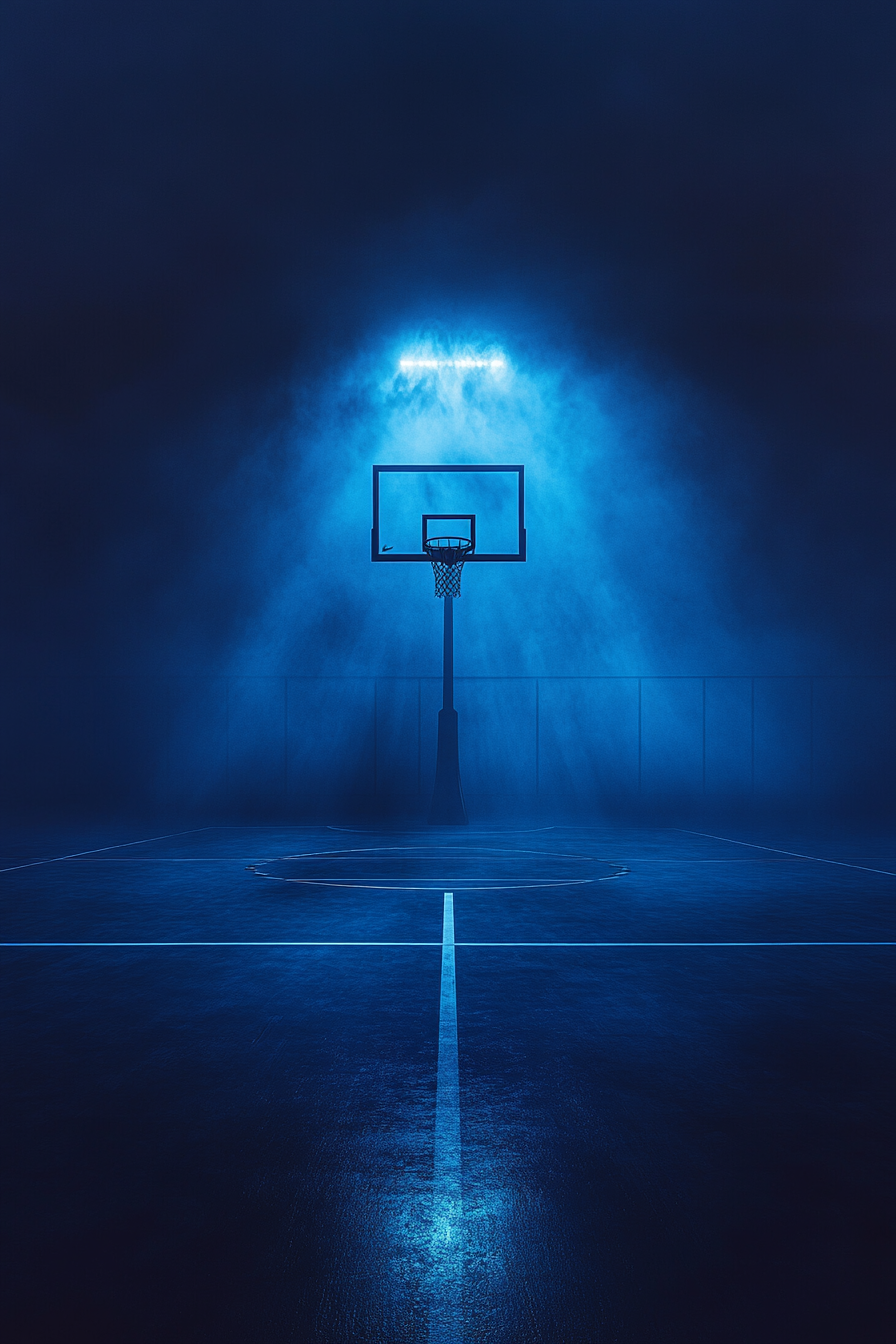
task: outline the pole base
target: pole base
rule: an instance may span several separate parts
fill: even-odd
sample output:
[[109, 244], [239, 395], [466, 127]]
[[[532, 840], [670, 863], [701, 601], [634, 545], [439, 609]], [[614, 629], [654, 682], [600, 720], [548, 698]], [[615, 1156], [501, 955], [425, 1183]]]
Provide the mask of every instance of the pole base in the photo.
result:
[[443, 709], [438, 713], [438, 740], [435, 784], [429, 818], [429, 825], [464, 825], [468, 824], [460, 780], [458, 746], [458, 717], [456, 709]]

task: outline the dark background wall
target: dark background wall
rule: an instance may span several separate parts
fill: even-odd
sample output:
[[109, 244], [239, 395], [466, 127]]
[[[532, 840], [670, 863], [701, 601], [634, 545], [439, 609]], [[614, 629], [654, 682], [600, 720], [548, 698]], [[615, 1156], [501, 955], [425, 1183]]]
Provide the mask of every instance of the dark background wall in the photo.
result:
[[[550, 677], [460, 678], [456, 686], [464, 790], [473, 819], [704, 821], [850, 822], [888, 820], [896, 801], [892, 765], [896, 748], [896, 677]], [[139, 816], [266, 821], [424, 820], [434, 781], [439, 677], [239, 677], [42, 679], [4, 683], [4, 748], [19, 768], [6, 782], [4, 801], [10, 811]]]
[[[366, 560], [370, 463], [393, 460], [524, 460], [530, 473], [530, 562], [466, 578], [457, 670], [467, 678], [466, 784], [482, 813], [531, 804], [534, 679], [539, 679], [539, 805], [557, 811], [630, 793], [603, 764], [632, 760], [631, 687], [642, 678], [642, 797], [703, 799], [703, 678], [706, 682], [706, 789], [735, 804], [744, 797], [745, 686], [753, 685], [752, 794], [823, 797], [859, 811], [887, 797], [893, 638], [893, 7], [880, 1], [497, 3], [134, 3], [40, 0], [6, 6], [3, 41], [2, 373], [5, 798], [28, 810], [177, 806], [257, 815], [281, 811], [281, 758], [293, 816], [326, 799], [333, 816], [410, 806], [430, 751], [390, 677], [430, 694], [439, 659], [436, 609], [417, 568], [384, 574]], [[502, 349], [512, 380], [407, 385], [394, 377], [401, 351]], [[561, 677], [630, 679], [597, 683], [577, 700]], [[312, 714], [300, 685], [322, 698]]]

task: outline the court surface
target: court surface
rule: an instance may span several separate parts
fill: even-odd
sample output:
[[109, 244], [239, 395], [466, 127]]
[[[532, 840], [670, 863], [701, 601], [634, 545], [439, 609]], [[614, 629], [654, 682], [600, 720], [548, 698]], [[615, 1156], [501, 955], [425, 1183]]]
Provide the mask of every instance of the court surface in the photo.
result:
[[168, 835], [102, 828], [8, 834], [2, 861], [5, 1067], [5, 1338], [20, 1344], [279, 1344], [284, 1341], [534, 1344], [874, 1344], [892, 1339], [894, 852], [878, 838], [812, 839], [791, 835], [585, 828], [417, 830], [216, 827]]

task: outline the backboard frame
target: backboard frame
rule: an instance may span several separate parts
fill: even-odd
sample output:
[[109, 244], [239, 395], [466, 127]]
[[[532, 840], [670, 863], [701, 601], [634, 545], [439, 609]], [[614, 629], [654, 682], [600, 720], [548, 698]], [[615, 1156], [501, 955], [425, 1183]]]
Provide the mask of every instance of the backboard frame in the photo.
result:
[[[518, 525], [518, 553], [502, 552], [493, 553], [473, 551], [465, 563], [526, 562], [526, 536], [524, 510], [524, 466], [520, 464], [470, 464], [423, 464], [373, 465], [373, 524], [371, 532], [371, 560], [375, 562], [400, 563], [429, 562], [429, 557], [421, 547], [421, 552], [380, 552], [380, 477], [382, 473], [461, 472], [465, 473], [486, 472], [517, 473]], [[426, 519], [457, 517], [472, 518], [475, 530], [475, 515], [467, 514], [444, 515], [424, 514], [422, 526], [425, 537]], [[475, 532], [471, 539], [475, 541]]]

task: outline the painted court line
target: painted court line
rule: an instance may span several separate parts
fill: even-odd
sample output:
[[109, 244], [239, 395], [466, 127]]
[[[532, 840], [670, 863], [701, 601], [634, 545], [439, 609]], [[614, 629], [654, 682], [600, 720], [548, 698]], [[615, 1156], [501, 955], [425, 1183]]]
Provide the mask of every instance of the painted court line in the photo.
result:
[[36, 948], [45, 947], [81, 948], [92, 947], [297, 947], [338, 946], [417, 946], [440, 947], [442, 943], [430, 941], [318, 940], [279, 940], [259, 941], [115, 941], [65, 942], [61, 941], [33, 942], [2, 942], [0, 947], [32, 947]]
[[443, 916], [433, 1182], [433, 1252], [435, 1280], [431, 1301], [429, 1336], [430, 1344], [460, 1344], [462, 1336], [461, 1293], [461, 1223], [462, 1217], [460, 1113], [453, 892], [444, 892]]
[[[433, 892], [440, 890], [438, 886], [389, 885], [385, 884], [337, 882], [320, 879], [290, 878], [282, 878], [265, 874], [257, 874], [261, 879], [310, 887], [318, 887], [343, 890], [401, 892]], [[500, 891], [533, 890], [580, 885], [590, 885], [598, 881], [611, 880], [607, 878], [573, 879], [555, 882], [520, 883], [516, 884], [506, 883], [487, 885], [465, 885], [457, 888], [466, 892], [479, 891]], [[622, 876], [613, 873], [612, 877]]]
[[[459, 1084], [453, 893], [445, 892], [444, 897], [436, 1105], [435, 1156], [434, 1172], [437, 1183], [456, 1186], [459, 1198], [460, 1151]], [[446, 1226], [445, 1240], [451, 1241], [450, 1221]]]
[[112, 850], [191, 834], [195, 834], [216, 828], [210, 827], [201, 827], [175, 833], [122, 843], [62, 856], [56, 856], [51, 858], [33, 861], [0, 869], [0, 873], [4, 873], [32, 867], [39, 866], [81, 858], [90, 855], [107, 852]]
[[[36, 941], [2, 942], [0, 948], [142, 948], [241, 947], [443, 947], [443, 984], [445, 972], [446, 942], [425, 941], [320, 940], [248, 941]], [[896, 941], [610, 941], [578, 942], [555, 941], [549, 942], [455, 942], [453, 938], [453, 900], [452, 896], [450, 959], [452, 987], [454, 983], [454, 948], [459, 947], [759, 947], [896, 947]]]
[[506, 858], [528, 857], [554, 857], [585, 862], [614, 862], [600, 859], [595, 856], [569, 852], [522, 849], [518, 847], [509, 848], [493, 846], [431, 844], [427, 845], [393, 845], [355, 846], [351, 848], [295, 852], [278, 858], [299, 860], [316, 857], [337, 857], [379, 855], [396, 853], [432, 856], [433, 850], [441, 854], [445, 851], [469, 853]]
[[724, 842], [759, 849], [771, 853], [783, 854], [790, 857], [854, 869], [887, 876], [896, 877], [896, 873], [888, 870], [880, 870], [860, 865], [788, 851], [758, 844], [680, 828], [673, 828], [682, 833], [691, 834], [707, 838], [711, 838]]
[[464, 942], [455, 944], [462, 947], [671, 947], [757, 947], [762, 948], [797, 947], [896, 947], [896, 941], [785, 941], [763, 942], [734, 941], [726, 942], [720, 941], [706, 942], [702, 941], [648, 942], [606, 942]]

